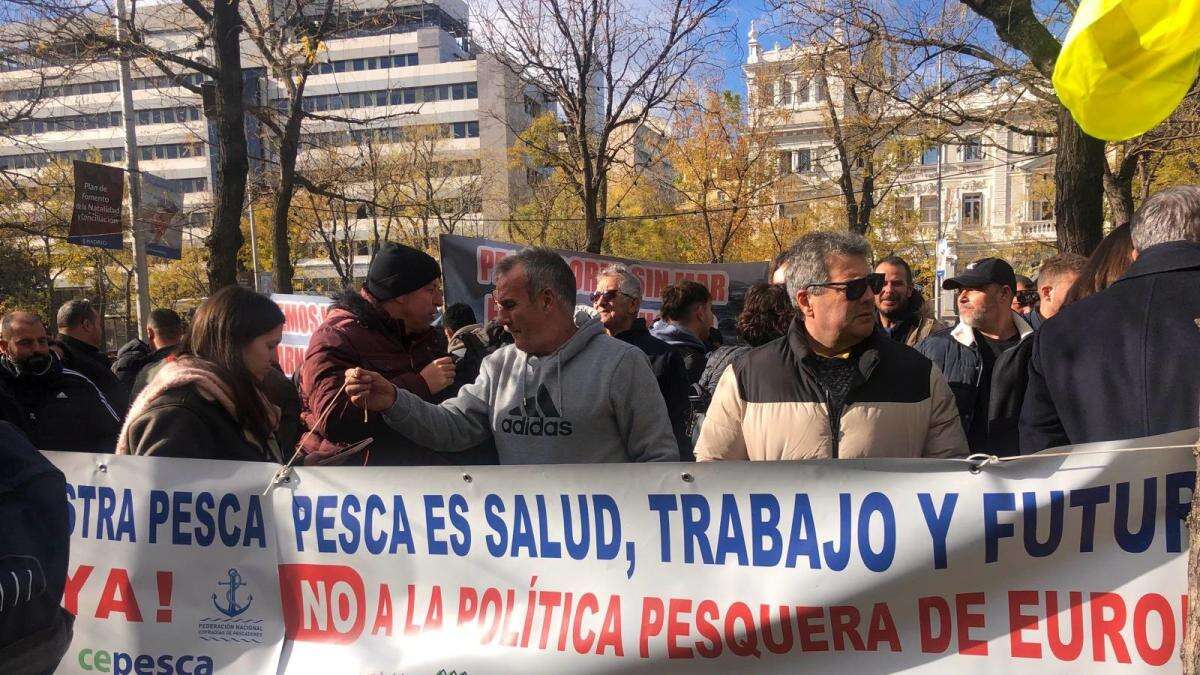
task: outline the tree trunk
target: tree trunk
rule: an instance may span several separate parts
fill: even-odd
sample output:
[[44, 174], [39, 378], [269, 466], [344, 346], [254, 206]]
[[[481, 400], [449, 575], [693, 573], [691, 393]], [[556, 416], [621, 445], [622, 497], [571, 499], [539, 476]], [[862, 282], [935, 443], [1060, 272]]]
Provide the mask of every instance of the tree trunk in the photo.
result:
[[1187, 519], [1189, 544], [1187, 614], [1180, 654], [1183, 675], [1200, 675], [1200, 610], [1200, 549], [1200, 499], [1193, 498], [1190, 513]]
[[290, 246], [288, 229], [290, 206], [295, 191], [295, 173], [302, 119], [301, 103], [303, 90], [299, 89], [292, 102], [288, 118], [280, 144], [280, 181], [278, 190], [275, 196], [272, 218], [273, 259], [274, 281], [276, 292], [286, 294], [292, 293], [294, 271], [290, 259]]
[[240, 226], [244, 206], [248, 168], [247, 148], [245, 136], [243, 87], [240, 48], [240, 29], [239, 0], [213, 3], [211, 32], [213, 37], [214, 67], [217, 72], [215, 87], [215, 100], [217, 112], [217, 150], [216, 183], [213, 187], [214, 205], [212, 229], [208, 241], [210, 255], [207, 265], [210, 293], [237, 283], [238, 254], [244, 242]]
[[1106, 169], [1104, 173], [1104, 183], [1105, 191], [1108, 201], [1112, 222], [1116, 224], [1121, 224], [1129, 222], [1134, 212], [1134, 201], [1132, 191], [1132, 172], [1119, 171], [1115, 172]]
[[584, 217], [586, 232], [586, 240], [585, 251], [590, 253], [597, 254], [601, 253], [605, 232], [606, 225], [601, 208], [600, 202], [603, 188], [598, 189], [593, 186], [585, 185], [583, 197]]
[[1102, 238], [1103, 210], [1103, 176], [1106, 162], [1104, 142], [1086, 135], [1065, 107], [1060, 105], [1058, 115], [1058, 145], [1056, 152], [1055, 168], [1057, 244], [1060, 251], [1088, 256]]

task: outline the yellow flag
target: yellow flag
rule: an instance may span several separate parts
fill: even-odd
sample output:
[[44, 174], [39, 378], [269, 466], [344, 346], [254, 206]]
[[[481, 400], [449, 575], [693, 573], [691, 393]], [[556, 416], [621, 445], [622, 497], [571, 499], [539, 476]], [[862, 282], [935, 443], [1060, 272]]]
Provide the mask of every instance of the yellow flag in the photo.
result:
[[1200, 0], [1082, 0], [1057, 61], [1052, 81], [1058, 96], [1085, 132], [1094, 137], [1112, 141], [1125, 140], [1146, 132], [1168, 117], [1180, 103], [1195, 80], [1200, 69]]

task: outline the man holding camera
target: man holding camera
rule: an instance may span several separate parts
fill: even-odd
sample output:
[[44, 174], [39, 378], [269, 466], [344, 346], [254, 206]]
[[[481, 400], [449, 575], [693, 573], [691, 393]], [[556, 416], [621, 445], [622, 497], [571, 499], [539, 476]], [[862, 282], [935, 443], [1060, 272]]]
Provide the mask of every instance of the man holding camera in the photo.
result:
[[961, 321], [952, 331], [936, 333], [918, 344], [917, 349], [942, 371], [954, 392], [959, 413], [971, 452], [1007, 456], [1019, 454], [1017, 425], [1028, 379], [1027, 372], [1031, 353], [1033, 329], [1021, 315], [1011, 309], [1017, 286], [1016, 274], [1010, 264], [998, 258], [985, 258], [969, 264], [962, 274], [944, 281], [943, 289], [956, 291], [956, 302]]

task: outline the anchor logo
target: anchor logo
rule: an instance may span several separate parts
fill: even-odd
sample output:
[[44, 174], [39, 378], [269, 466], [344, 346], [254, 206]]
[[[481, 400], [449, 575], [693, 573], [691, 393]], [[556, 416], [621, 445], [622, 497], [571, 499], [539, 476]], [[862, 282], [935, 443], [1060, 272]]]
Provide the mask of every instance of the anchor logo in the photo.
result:
[[217, 601], [217, 593], [212, 594], [213, 604], [218, 611], [231, 618], [238, 616], [248, 609], [253, 600], [253, 594], [249, 595], [245, 603], [239, 605], [237, 597], [237, 590], [247, 585], [240, 574], [236, 569], [230, 568], [228, 572], [228, 581], [218, 582], [218, 586], [228, 586], [225, 592], [226, 606], [222, 607]]

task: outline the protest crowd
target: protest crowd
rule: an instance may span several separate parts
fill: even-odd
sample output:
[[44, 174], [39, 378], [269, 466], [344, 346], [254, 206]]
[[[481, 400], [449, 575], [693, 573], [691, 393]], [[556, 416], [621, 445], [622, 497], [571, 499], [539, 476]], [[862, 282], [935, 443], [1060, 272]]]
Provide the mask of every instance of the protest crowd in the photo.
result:
[[[483, 322], [467, 304], [444, 305], [440, 265], [432, 256], [401, 244], [386, 243], [373, 258], [363, 285], [337, 295], [292, 378], [281, 372], [275, 356], [286, 320], [273, 300], [242, 287], [226, 287], [205, 300], [188, 323], [168, 308], [153, 311], [146, 326], [148, 341], [132, 340], [111, 363], [101, 348], [101, 317], [86, 299], [67, 302], [56, 316], [57, 335], [38, 314], [16, 310], [0, 318], [0, 437], [6, 447], [188, 458], [335, 465], [535, 464], [877, 458], [961, 458], [976, 453], [1006, 457], [1071, 444], [1149, 436], [1197, 426], [1200, 399], [1200, 186], [1166, 188], [1146, 200], [1129, 223], [1113, 229], [1089, 260], [1069, 253], [1049, 258], [1028, 278], [998, 257], [976, 260], [941, 285], [954, 293], [959, 322], [952, 327], [936, 319], [906, 260], [893, 256], [876, 259], [865, 238], [839, 230], [807, 233], [777, 257], [768, 278], [746, 291], [733, 335], [716, 330], [710, 289], [687, 280], [663, 290], [661, 317], [649, 325], [641, 313], [644, 291], [640, 278], [622, 264], [604, 268], [591, 292], [591, 308], [577, 307], [578, 282], [566, 261], [551, 249], [529, 248], [502, 259], [495, 270], [495, 321]], [[69, 628], [69, 620], [52, 611], [35, 619], [48, 637]]]

